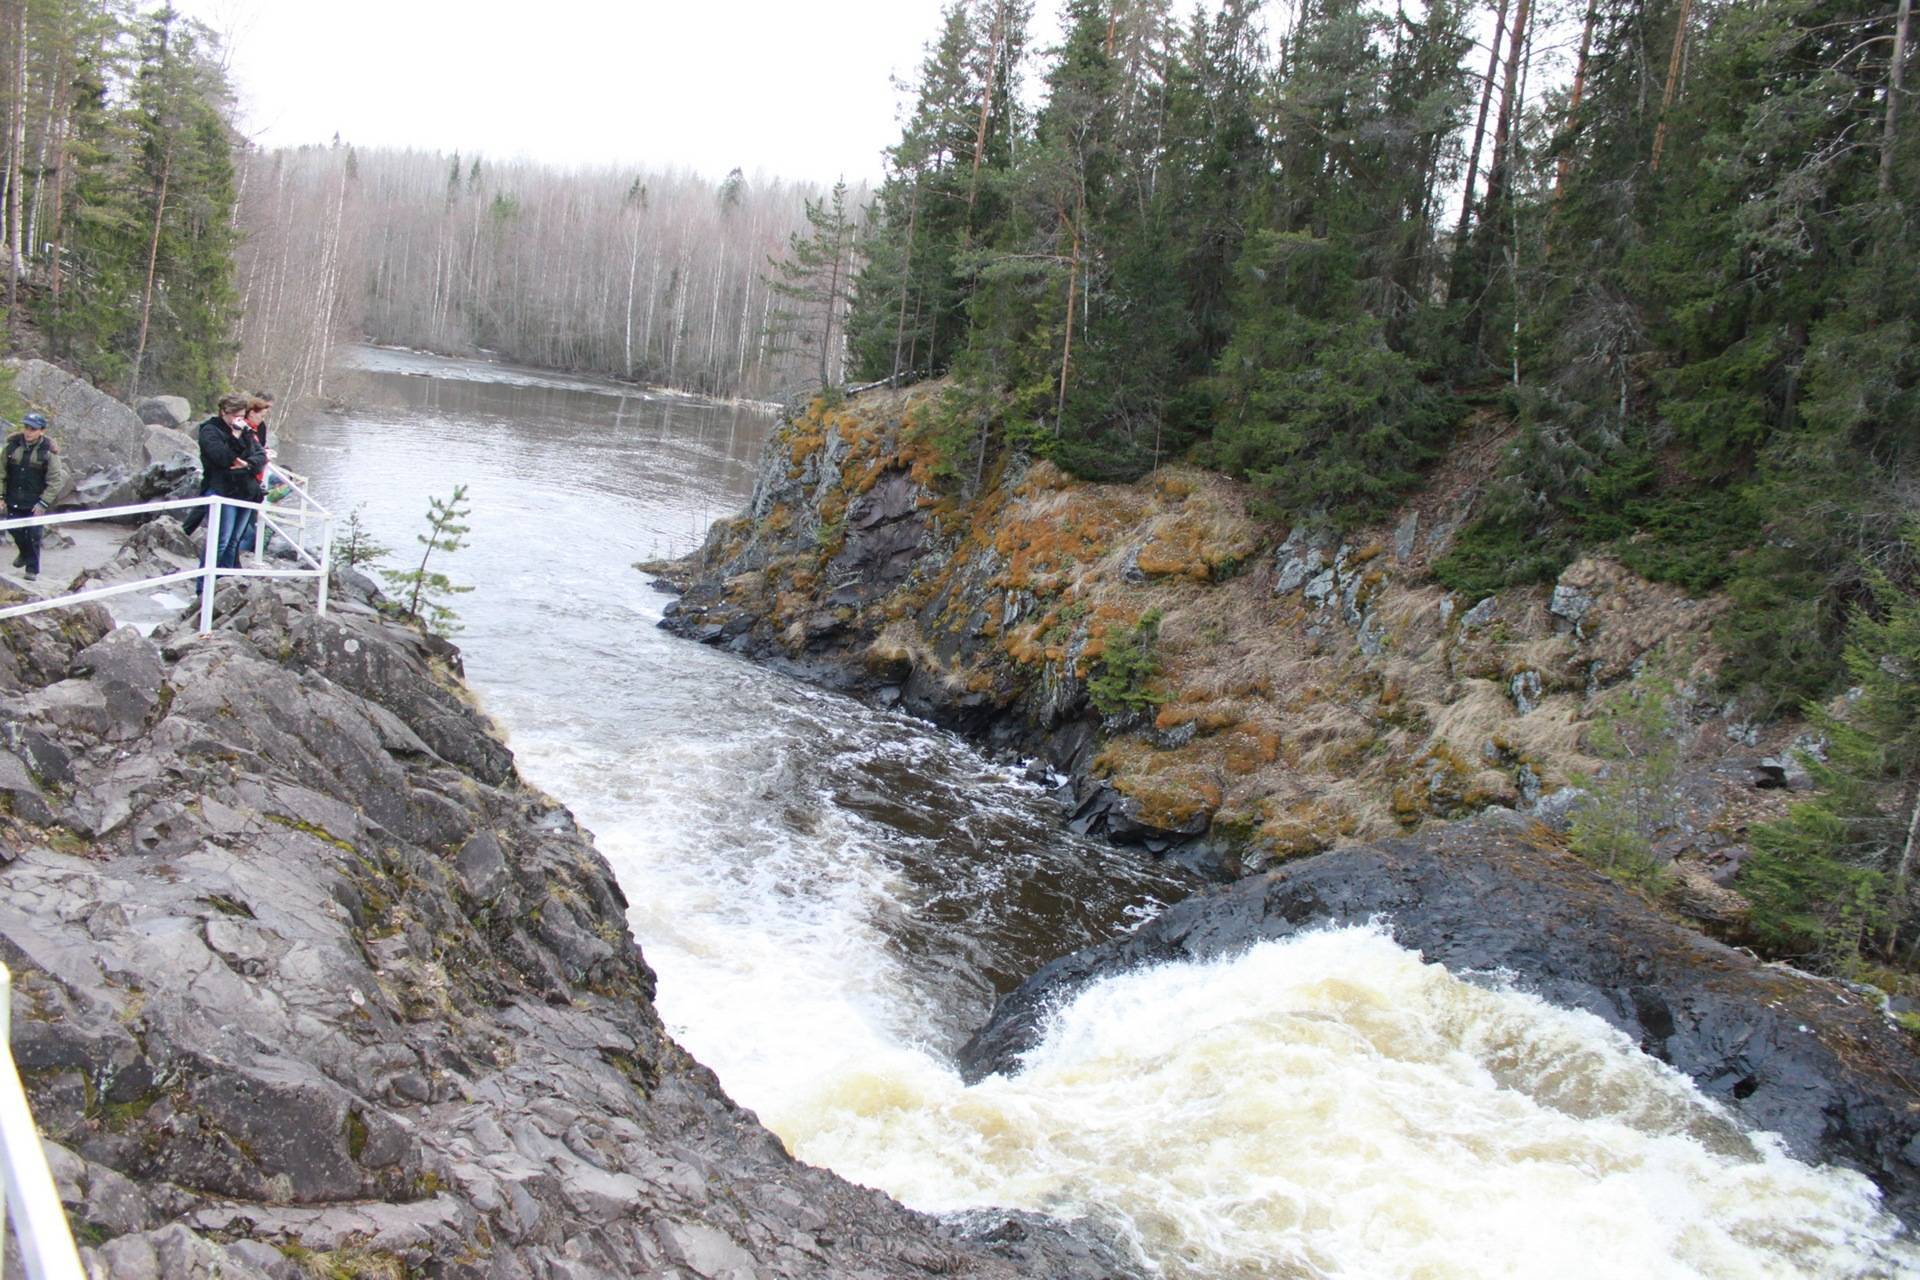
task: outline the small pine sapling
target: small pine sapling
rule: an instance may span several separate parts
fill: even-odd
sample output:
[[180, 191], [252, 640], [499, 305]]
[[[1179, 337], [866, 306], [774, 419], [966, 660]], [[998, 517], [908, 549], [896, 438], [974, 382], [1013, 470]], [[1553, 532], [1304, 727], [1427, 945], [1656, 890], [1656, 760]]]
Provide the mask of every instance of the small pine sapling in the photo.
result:
[[393, 549], [377, 541], [362, 518], [364, 504], [358, 504], [346, 517], [343, 528], [332, 544], [332, 552], [335, 563], [346, 568], [372, 567], [381, 559], [391, 554]]
[[470, 528], [462, 522], [469, 513], [465, 503], [467, 485], [457, 485], [448, 500], [430, 498], [427, 533], [416, 537], [425, 549], [418, 565], [410, 571], [382, 570], [383, 575], [398, 594], [407, 596], [402, 611], [436, 635], [447, 636], [461, 629], [456, 613], [445, 601], [446, 597], [471, 591], [471, 586], [456, 585], [443, 574], [427, 569], [434, 552], [450, 553], [465, 547], [462, 537]]

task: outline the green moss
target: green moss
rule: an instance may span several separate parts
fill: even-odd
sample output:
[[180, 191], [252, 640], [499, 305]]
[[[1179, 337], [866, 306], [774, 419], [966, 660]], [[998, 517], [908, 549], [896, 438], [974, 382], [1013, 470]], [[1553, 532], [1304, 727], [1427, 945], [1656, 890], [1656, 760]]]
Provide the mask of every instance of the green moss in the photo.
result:
[[164, 1095], [155, 1092], [130, 1101], [105, 1103], [90, 1111], [109, 1132], [123, 1133], [134, 1126]]
[[349, 1155], [357, 1162], [361, 1157], [367, 1145], [369, 1134], [364, 1118], [358, 1109], [350, 1108], [347, 1113], [343, 1131]]
[[356, 853], [354, 846], [334, 835], [323, 826], [281, 814], [268, 813], [267, 820], [275, 824], [310, 835], [344, 852]]

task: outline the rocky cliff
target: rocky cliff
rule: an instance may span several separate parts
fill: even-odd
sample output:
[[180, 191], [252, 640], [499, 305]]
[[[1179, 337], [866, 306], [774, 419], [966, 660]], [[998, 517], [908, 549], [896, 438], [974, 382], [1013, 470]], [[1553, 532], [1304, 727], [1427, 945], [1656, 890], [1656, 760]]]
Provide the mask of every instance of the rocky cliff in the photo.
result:
[[369, 583], [345, 575], [324, 618], [299, 593], [262, 584], [220, 590], [216, 633], [198, 637], [187, 619], [147, 637], [90, 608], [0, 622], [0, 949], [14, 975], [14, 1048], [65, 1200], [95, 1274], [120, 1278], [479, 1277], [1100, 1276], [1132, 1274], [1103, 1249], [1050, 1223], [1002, 1216], [941, 1224], [792, 1159], [664, 1031], [651, 1003], [654, 979], [627, 929], [621, 888], [568, 811], [518, 778], [510, 754], [462, 686], [456, 650], [384, 617]]
[[1644, 581], [1608, 560], [1578, 561], [1553, 586], [1460, 600], [1432, 582], [1426, 570], [1464, 520], [1505, 441], [1497, 423], [1471, 430], [1418, 499], [1385, 525], [1336, 537], [1309, 524], [1275, 527], [1256, 518], [1244, 489], [1215, 474], [1170, 466], [1131, 486], [1079, 484], [1047, 464], [1006, 460], [979, 479], [941, 474], [930, 436], [942, 395], [938, 385], [815, 403], [776, 430], [749, 511], [716, 526], [699, 554], [661, 571], [685, 592], [664, 623], [673, 630], [957, 727], [994, 745], [1041, 757], [1070, 777], [1075, 827], [1184, 854], [1228, 875], [1490, 809], [1529, 811], [1603, 764], [1588, 754], [1585, 728], [1637, 674], [1664, 674], [1679, 704], [1688, 784], [1660, 842], [1694, 901], [1716, 911], [1748, 817], [1778, 803], [1752, 782], [1781, 782], [1779, 745], [1712, 697], [1714, 603]]

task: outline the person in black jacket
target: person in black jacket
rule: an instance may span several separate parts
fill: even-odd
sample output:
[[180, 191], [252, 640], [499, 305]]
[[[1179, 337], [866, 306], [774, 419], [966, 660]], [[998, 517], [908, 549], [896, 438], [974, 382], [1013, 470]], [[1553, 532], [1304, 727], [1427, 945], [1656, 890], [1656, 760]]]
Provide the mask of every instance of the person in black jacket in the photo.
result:
[[[56, 445], [45, 435], [48, 423], [44, 414], [33, 412], [24, 415], [21, 431], [9, 436], [0, 451], [0, 459], [4, 459], [4, 501], [7, 518], [28, 518], [46, 513], [65, 491], [69, 474]], [[19, 551], [12, 565], [24, 569], [27, 580], [38, 578], [43, 530], [38, 526], [10, 531]]]
[[[243, 502], [254, 503], [260, 500], [261, 490], [255, 474], [264, 469], [267, 460], [245, 418], [251, 397], [231, 393], [218, 401], [218, 413], [200, 424], [197, 435], [203, 469], [204, 492]], [[209, 535], [217, 538], [216, 566], [238, 569], [244, 534], [252, 523], [244, 518], [252, 513], [240, 507], [222, 506], [220, 526]]]

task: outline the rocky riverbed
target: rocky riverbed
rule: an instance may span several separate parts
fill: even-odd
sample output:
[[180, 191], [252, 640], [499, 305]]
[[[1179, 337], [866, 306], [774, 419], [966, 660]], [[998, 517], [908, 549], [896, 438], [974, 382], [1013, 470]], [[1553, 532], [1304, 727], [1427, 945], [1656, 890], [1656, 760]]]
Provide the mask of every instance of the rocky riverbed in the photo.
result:
[[566, 809], [518, 778], [512, 756], [463, 687], [457, 650], [383, 616], [370, 584], [349, 574], [336, 579], [333, 609], [318, 617], [306, 592], [258, 584], [219, 591], [216, 632], [201, 637], [185, 617], [146, 636], [91, 607], [0, 623], [0, 953], [14, 972], [14, 1048], [66, 1203], [95, 1274], [123, 1278], [441, 1275], [445, 1277], [1122, 1276], [1134, 1273], [1103, 1245], [1045, 1220], [1002, 1215], [939, 1222], [794, 1160], [665, 1033], [651, 1003], [655, 981], [625, 924], [625, 901], [606, 864]]

